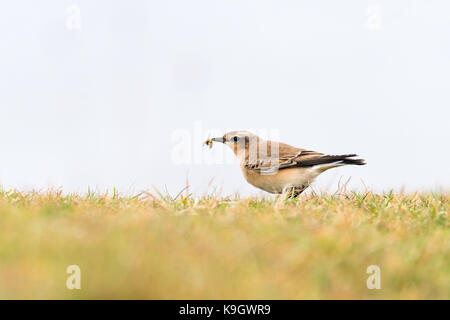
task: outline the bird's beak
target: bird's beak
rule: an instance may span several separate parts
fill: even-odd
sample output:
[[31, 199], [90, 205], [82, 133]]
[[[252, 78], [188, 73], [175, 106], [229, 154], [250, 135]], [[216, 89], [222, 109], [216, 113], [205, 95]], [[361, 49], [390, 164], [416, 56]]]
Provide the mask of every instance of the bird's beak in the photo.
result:
[[211, 139], [212, 141], [224, 143], [225, 141], [226, 140], [222, 137], [216, 137], [218, 138], [213, 138]]

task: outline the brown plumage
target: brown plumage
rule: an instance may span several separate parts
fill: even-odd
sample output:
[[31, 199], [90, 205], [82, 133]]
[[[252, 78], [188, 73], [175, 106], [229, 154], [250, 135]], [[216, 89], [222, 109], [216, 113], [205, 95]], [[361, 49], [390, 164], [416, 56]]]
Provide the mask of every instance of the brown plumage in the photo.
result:
[[206, 142], [209, 144], [213, 141], [222, 142], [231, 148], [239, 160], [241, 169], [246, 180], [251, 184], [270, 193], [287, 193], [296, 196], [306, 189], [313, 180], [321, 173], [331, 168], [347, 165], [365, 165], [364, 159], [355, 159], [356, 154], [334, 155], [328, 155], [321, 153], [291, 146], [282, 142], [267, 141], [249, 132], [243, 131], [234, 131], [226, 134], [220, 138], [214, 138]]

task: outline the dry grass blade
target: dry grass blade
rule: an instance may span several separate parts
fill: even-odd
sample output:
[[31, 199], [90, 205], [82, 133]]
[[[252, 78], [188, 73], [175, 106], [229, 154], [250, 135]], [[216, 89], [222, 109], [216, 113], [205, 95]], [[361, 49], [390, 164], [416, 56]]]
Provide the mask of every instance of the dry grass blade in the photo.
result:
[[[100, 194], [90, 191], [86, 194], [64, 194], [59, 190], [28, 192], [0, 189], [0, 299], [52, 298], [63, 299], [79, 298], [228, 299], [299, 299], [303, 298], [338, 299], [346, 298], [359, 299], [450, 299], [450, 195], [429, 193], [397, 194], [392, 192], [377, 194], [371, 192], [330, 195], [306, 194], [297, 199], [253, 197], [242, 199], [207, 195], [197, 198], [180, 196], [187, 186], [173, 198], [154, 187], [154, 192], [144, 191], [133, 197], [122, 196], [117, 192]], [[82, 291], [76, 292], [65, 289], [67, 265], [80, 265], [83, 277]], [[368, 265], [379, 265], [382, 273], [382, 290], [369, 290], [366, 286]]]

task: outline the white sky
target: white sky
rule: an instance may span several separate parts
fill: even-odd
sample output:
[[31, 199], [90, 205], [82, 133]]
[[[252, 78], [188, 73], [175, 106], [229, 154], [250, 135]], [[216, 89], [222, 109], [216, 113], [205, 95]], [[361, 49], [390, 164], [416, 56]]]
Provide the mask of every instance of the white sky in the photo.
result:
[[[244, 195], [261, 193], [245, 182], [236, 163], [215, 164], [195, 163], [177, 164], [172, 157], [177, 143], [172, 136], [184, 130], [192, 136], [192, 155], [209, 133], [235, 129], [277, 130], [281, 140], [296, 146], [332, 154], [357, 153], [369, 161], [367, 166], [334, 169], [320, 176], [315, 184], [318, 189], [336, 190], [339, 181], [352, 177], [350, 188], [362, 188], [361, 178], [374, 191], [405, 188], [410, 191], [450, 189], [450, 128], [450, 2], [445, 0], [365, 1], [258, 0], [123, 1], [18, 0], [1, 2], [0, 8], [0, 183], [4, 188], [41, 189], [51, 186], [70, 191], [86, 191], [88, 186], [101, 190], [117, 188], [123, 192], [135, 192], [155, 186], [163, 190], [165, 185], [172, 195], [178, 194], [189, 178], [192, 191], [199, 195], [207, 190], [210, 181], [225, 194], [237, 191]], [[198, 149], [202, 156], [222, 156], [225, 146], [215, 145], [212, 150]], [[73, 5], [80, 9], [80, 29], [76, 29], [73, 11], [66, 10]], [[201, 135], [194, 134], [200, 125]]]

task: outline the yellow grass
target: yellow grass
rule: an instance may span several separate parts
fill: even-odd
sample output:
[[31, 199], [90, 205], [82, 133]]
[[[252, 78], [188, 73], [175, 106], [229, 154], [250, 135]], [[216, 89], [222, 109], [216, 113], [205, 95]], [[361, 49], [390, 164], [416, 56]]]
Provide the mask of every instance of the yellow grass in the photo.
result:
[[[398, 194], [348, 193], [341, 195], [304, 196], [297, 200], [289, 200], [254, 198], [239, 199], [208, 197], [196, 200], [180, 196], [175, 199], [145, 193], [135, 197], [93, 194], [79, 195], [64, 195], [57, 191], [24, 193], [0, 190], [0, 299], [73, 299], [90, 298], [187, 299], [381, 299], [450, 299], [450, 243], [449, 196], [444, 194]], [[66, 285], [66, 267], [77, 264], [81, 269], [81, 290], [67, 290]], [[381, 290], [370, 290], [366, 287], [367, 269], [371, 264], [381, 267]]]

